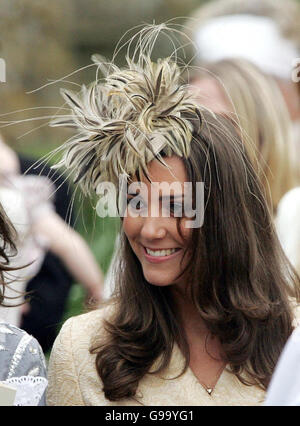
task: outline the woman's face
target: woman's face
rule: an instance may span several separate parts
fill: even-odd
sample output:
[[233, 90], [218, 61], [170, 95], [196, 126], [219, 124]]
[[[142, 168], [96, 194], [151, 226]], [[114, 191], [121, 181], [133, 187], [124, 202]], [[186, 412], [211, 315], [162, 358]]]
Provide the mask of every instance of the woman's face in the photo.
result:
[[[170, 167], [171, 171], [154, 159], [148, 166], [151, 183], [146, 179], [142, 178], [144, 188], [139, 193], [137, 206], [143, 214], [137, 217], [133, 217], [133, 212], [130, 203], [137, 194], [131, 194], [129, 189], [127, 196], [129, 203], [127, 207], [127, 216], [123, 220], [123, 229], [134, 252], [141, 264], [145, 279], [153, 285], [164, 286], [171, 284], [182, 284], [179, 276], [187, 265], [189, 255], [184, 256], [187, 245], [190, 229], [185, 227], [185, 218], [180, 219], [180, 231], [182, 236], [178, 233], [177, 224], [178, 219], [173, 214], [174, 210], [178, 212], [184, 203], [183, 194], [184, 182], [188, 182], [184, 165], [181, 159], [175, 156], [164, 159], [165, 163]], [[167, 185], [157, 188], [163, 182], [173, 184], [174, 190], [170, 192]], [[170, 216], [166, 217], [168, 213], [163, 202], [170, 202]], [[156, 210], [156, 214], [152, 213]]]

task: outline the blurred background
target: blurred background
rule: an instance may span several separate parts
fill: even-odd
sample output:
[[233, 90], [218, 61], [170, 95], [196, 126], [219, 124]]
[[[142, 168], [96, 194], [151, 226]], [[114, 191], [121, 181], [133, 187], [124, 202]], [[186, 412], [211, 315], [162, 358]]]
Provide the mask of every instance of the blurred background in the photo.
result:
[[[7, 144], [19, 153], [36, 159], [40, 159], [68, 138], [68, 133], [60, 128], [52, 129], [47, 125], [49, 118], [38, 119], [38, 117], [51, 115], [55, 109], [32, 109], [38, 107], [57, 107], [63, 104], [59, 91], [60, 87], [77, 88], [76, 83], [87, 84], [93, 80], [95, 75], [95, 67], [88, 68], [70, 76], [63, 82], [47, 86], [40, 90], [34, 91], [52, 80], [57, 80], [72, 73], [76, 70], [91, 64], [91, 54], [98, 53], [111, 60], [115, 46], [127, 30], [144, 23], [161, 23], [173, 18], [182, 17], [181, 24], [195, 8], [206, 2], [199, 0], [112, 0], [108, 2], [103, 0], [54, 0], [50, 2], [41, 0], [1, 0], [0, 21], [0, 58], [4, 58], [6, 65], [6, 83], [0, 83], [1, 102], [0, 107], [0, 132]], [[89, 201], [77, 199], [74, 208], [75, 226], [91, 248], [103, 272], [107, 271], [112, 254], [119, 223], [117, 219], [110, 218], [102, 219], [96, 217], [94, 209]], [[83, 311], [84, 291], [80, 285], [74, 282], [67, 303], [64, 319]], [[164, 46], [161, 42], [160, 47], [163, 55]], [[37, 117], [36, 121], [30, 121], [31, 117]]]

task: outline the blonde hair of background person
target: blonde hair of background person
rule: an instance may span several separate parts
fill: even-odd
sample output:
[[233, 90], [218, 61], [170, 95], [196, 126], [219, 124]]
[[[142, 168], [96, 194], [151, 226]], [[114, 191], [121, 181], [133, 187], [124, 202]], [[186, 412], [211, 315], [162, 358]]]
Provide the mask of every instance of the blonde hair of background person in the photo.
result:
[[[293, 62], [300, 57], [300, 3], [295, 0], [213, 0], [205, 3], [195, 10], [185, 25], [185, 31], [194, 43], [192, 51], [193, 58], [196, 65], [209, 61], [214, 61], [237, 55], [245, 59], [250, 60], [257, 65], [265, 72], [274, 76], [286, 102], [293, 124], [293, 147], [294, 171], [300, 183], [300, 82], [296, 83], [292, 80]], [[199, 46], [197, 37], [213, 22], [215, 23], [213, 37], [204, 43], [203, 37]], [[262, 39], [257, 39], [256, 28], [263, 34]], [[232, 24], [234, 24], [234, 37], [230, 35], [233, 31]], [[231, 19], [231, 25], [226, 20]], [[222, 22], [217, 21], [222, 17]]]
[[265, 193], [271, 209], [276, 212], [277, 206], [283, 195], [297, 184], [297, 177], [294, 172], [292, 157], [291, 122], [288, 111], [278, 86], [272, 78], [266, 75], [254, 65], [243, 59], [227, 59], [214, 63], [204, 64], [199, 72], [195, 71], [192, 86], [199, 90], [199, 103], [207, 106], [217, 112], [227, 115], [241, 127], [243, 139], [248, 153], [265, 189]]

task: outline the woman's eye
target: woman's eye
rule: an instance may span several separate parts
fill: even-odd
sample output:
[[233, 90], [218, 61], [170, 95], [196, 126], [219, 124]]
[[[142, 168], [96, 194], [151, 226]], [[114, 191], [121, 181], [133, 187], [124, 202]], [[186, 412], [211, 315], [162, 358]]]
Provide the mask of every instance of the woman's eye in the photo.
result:
[[170, 203], [170, 212], [174, 215], [179, 217], [182, 216], [182, 204], [180, 203]]
[[137, 211], [139, 211], [145, 208], [146, 208], [146, 204], [143, 199], [136, 196], [137, 197], [128, 197], [127, 200], [127, 204], [130, 209]]
[[139, 200], [136, 204], [135, 208], [138, 210], [142, 209], [143, 208], [143, 204], [141, 200]]

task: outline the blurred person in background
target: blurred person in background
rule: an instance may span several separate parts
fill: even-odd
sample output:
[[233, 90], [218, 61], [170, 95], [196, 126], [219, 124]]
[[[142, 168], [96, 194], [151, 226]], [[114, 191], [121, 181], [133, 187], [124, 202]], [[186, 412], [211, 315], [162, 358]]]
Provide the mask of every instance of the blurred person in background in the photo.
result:
[[[68, 298], [74, 279], [59, 257], [47, 249], [41, 268], [33, 278], [31, 278], [26, 287], [27, 291], [32, 293], [28, 299], [29, 309], [23, 313], [21, 321], [21, 327], [37, 338], [45, 352], [50, 350], [57, 334], [58, 327], [62, 320], [66, 307]], [[37, 165], [36, 160], [26, 156], [14, 153], [17, 157], [19, 167], [21, 174], [25, 174], [28, 170], [30, 175], [44, 176], [51, 180], [54, 190], [53, 204], [56, 212], [62, 220], [66, 221], [70, 227], [74, 227], [74, 219], [73, 210], [69, 212], [68, 209], [71, 203], [71, 197], [72, 191], [69, 185], [65, 181], [63, 177], [57, 173], [53, 173], [49, 166], [45, 164]]]
[[[1, 288], [0, 295], [0, 376], [1, 386], [0, 405], [19, 405], [24, 406], [45, 405], [45, 390], [47, 385], [45, 360], [41, 347], [36, 339], [2, 318], [3, 309], [14, 309], [14, 307], [4, 308], [7, 302], [5, 298], [8, 289], [11, 285], [15, 273], [20, 272], [11, 265], [11, 261], [17, 254], [16, 246], [18, 239], [17, 233], [6, 214], [0, 203], [0, 284]], [[7, 275], [11, 277], [7, 281]]]
[[294, 63], [300, 56], [300, 4], [295, 0], [254, 0], [250, 2], [246, 0], [213, 0], [204, 4], [199, 9], [195, 10], [186, 24], [186, 32], [194, 43], [195, 66], [230, 58], [243, 58], [258, 66], [263, 72], [272, 76], [276, 81], [282, 93], [287, 105], [292, 122], [293, 142], [292, 150], [293, 166], [300, 183], [300, 84], [292, 80]]
[[[5, 309], [2, 315], [7, 317], [10, 323], [21, 326], [37, 338], [45, 351], [51, 348], [57, 332], [57, 327], [61, 321], [70, 284], [65, 286], [64, 277], [70, 280], [69, 274], [65, 277], [63, 268], [86, 289], [89, 298], [94, 303], [98, 303], [102, 300], [103, 284], [103, 274], [89, 248], [81, 236], [64, 222], [62, 218], [56, 213], [53, 199], [55, 191], [55, 186], [47, 176], [39, 176], [41, 170], [35, 170], [36, 175], [31, 174], [31, 169], [27, 175], [21, 175], [22, 166], [27, 169], [35, 161], [23, 158], [19, 159], [15, 152], [6, 145], [2, 139], [0, 143], [0, 170], [1, 174], [0, 187], [0, 198], [6, 211], [16, 228], [19, 236], [18, 245], [18, 256], [13, 259], [14, 266], [30, 265], [15, 272], [15, 282], [9, 287], [7, 296], [16, 297], [18, 302], [22, 301], [24, 289], [32, 291], [30, 297], [31, 303], [17, 307]], [[50, 252], [50, 257], [44, 263], [46, 252]], [[21, 310], [23, 310], [23, 321], [21, 321]], [[48, 173], [44, 168], [43, 173]], [[80, 257], [81, 263], [77, 263]]]

